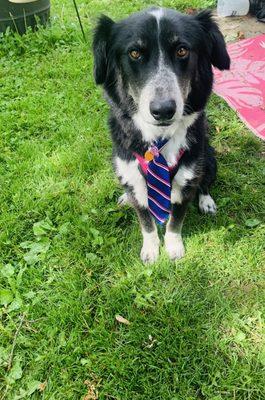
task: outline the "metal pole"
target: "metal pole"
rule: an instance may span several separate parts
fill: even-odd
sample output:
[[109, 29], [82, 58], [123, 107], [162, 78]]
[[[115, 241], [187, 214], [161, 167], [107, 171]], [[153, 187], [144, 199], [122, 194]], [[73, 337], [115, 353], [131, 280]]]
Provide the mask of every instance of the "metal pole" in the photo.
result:
[[79, 12], [77, 6], [76, 1], [74, 0], [73, 1], [76, 12], [79, 22], [80, 26], [85, 42], [87, 41], [86, 38], [82, 24]]

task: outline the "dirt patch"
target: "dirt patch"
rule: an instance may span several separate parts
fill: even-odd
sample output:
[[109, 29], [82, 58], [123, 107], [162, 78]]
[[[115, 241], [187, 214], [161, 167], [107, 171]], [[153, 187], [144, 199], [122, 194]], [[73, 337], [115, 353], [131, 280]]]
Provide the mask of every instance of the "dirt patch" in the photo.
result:
[[241, 39], [253, 37], [265, 33], [265, 23], [256, 21], [256, 18], [249, 15], [241, 17], [221, 17], [217, 15], [216, 10], [214, 14], [216, 20], [221, 30], [224, 35], [226, 42], [232, 42]]

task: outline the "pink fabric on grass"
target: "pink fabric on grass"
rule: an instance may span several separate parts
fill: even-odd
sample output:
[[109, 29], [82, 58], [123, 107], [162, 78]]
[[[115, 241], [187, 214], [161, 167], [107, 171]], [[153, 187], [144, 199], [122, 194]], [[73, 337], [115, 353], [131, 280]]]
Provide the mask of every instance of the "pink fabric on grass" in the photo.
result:
[[231, 69], [227, 71], [214, 70], [215, 77], [214, 92], [226, 100], [227, 103], [237, 112], [239, 116], [254, 134], [265, 140], [265, 34], [253, 38], [247, 39], [228, 45], [228, 51], [231, 58]]

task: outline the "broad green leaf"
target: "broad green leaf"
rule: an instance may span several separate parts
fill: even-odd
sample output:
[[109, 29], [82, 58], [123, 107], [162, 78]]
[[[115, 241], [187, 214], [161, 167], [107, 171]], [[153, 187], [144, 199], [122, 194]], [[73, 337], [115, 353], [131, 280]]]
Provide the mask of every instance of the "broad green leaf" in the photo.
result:
[[22, 375], [23, 371], [22, 371], [20, 359], [16, 359], [6, 379], [8, 384], [10, 385], [14, 383], [14, 382], [22, 377]]
[[35, 297], [36, 296], [36, 292], [35, 292], [31, 290], [32, 291], [27, 292], [24, 296], [28, 299], [31, 299]]
[[100, 231], [95, 228], [90, 228], [89, 230], [92, 234], [94, 238], [96, 238], [100, 235]]
[[33, 242], [31, 241], [24, 241], [26, 242], [21, 242], [20, 244], [20, 248], [21, 247], [25, 249], [31, 248]]
[[46, 235], [48, 231], [53, 230], [54, 230], [54, 226], [53, 228], [51, 221], [47, 220], [44, 220], [34, 223], [33, 228], [33, 232], [35, 236], [39, 236]]
[[58, 337], [59, 343], [60, 346], [63, 347], [67, 344], [65, 337], [65, 333], [63, 330], [59, 335]]
[[248, 227], [253, 228], [258, 226], [261, 222], [260, 220], [256, 219], [248, 219], [245, 221], [245, 225]]
[[40, 258], [39, 254], [35, 254], [31, 252], [27, 253], [24, 257], [24, 261], [25, 260], [27, 264], [32, 265], [36, 264], [39, 260], [40, 262], [41, 256]]
[[0, 304], [5, 306], [12, 302], [13, 298], [13, 295], [11, 291], [7, 289], [0, 289]]
[[245, 340], [246, 338], [246, 336], [244, 332], [240, 331], [238, 331], [235, 336], [235, 340], [238, 344], [239, 343]]
[[62, 224], [59, 228], [58, 230], [61, 235], [64, 235], [68, 233], [70, 225], [70, 222], [65, 222], [67, 223]]
[[13, 275], [14, 273], [14, 268], [11, 264], [7, 264], [5, 265], [0, 268], [0, 273], [1, 271], [2, 276], [7, 277], [9, 277]]
[[33, 265], [39, 261], [43, 259], [43, 255], [45, 255], [48, 250], [50, 246], [50, 241], [46, 238], [42, 238], [40, 241], [36, 242], [32, 242], [30, 246], [30, 251], [24, 255], [24, 259], [29, 265]]
[[82, 358], [80, 361], [81, 365], [87, 365], [91, 366], [92, 363], [90, 359]]
[[23, 304], [22, 298], [18, 297], [14, 299], [16, 300], [11, 301], [13, 302], [8, 306], [7, 312], [15, 311], [16, 310], [20, 309]]
[[41, 241], [32, 243], [32, 245], [30, 249], [30, 251], [37, 254], [38, 253], [46, 253], [48, 250], [50, 246], [50, 241], [44, 238]]

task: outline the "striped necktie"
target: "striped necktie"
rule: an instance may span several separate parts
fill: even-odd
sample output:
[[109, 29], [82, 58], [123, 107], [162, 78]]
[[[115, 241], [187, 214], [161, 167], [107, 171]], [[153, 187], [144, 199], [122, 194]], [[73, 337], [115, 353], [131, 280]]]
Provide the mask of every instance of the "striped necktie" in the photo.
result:
[[149, 210], [159, 224], [164, 224], [168, 218], [170, 214], [171, 210], [171, 191], [170, 174], [169, 167], [166, 160], [160, 152], [164, 146], [167, 142], [167, 140], [159, 140], [147, 151], [145, 155], [145, 159], [149, 161], [147, 171], [147, 182], [148, 202]]

